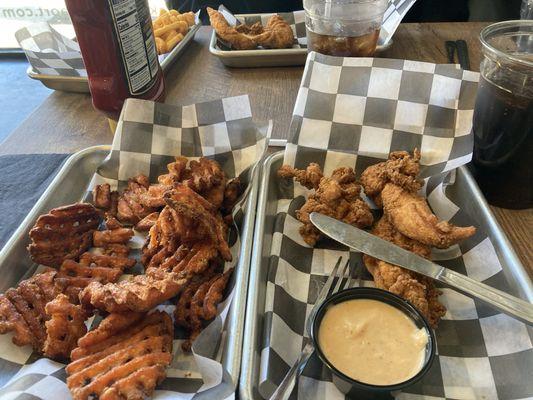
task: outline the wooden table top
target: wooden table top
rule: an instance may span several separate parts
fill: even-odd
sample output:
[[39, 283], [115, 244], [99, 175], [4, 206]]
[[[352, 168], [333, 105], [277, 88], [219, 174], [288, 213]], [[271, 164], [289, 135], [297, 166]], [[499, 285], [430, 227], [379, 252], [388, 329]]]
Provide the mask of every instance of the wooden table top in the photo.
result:
[[[303, 69], [298, 67], [251, 68], [247, 69], [226, 68], [218, 59], [209, 53], [208, 46], [211, 31], [211, 27], [202, 27], [189, 47], [166, 75], [167, 103], [183, 105], [242, 94], [249, 94], [255, 119], [260, 122], [272, 119], [274, 123], [273, 138], [287, 138], [288, 128]], [[92, 145], [111, 143], [112, 136], [105, 118], [92, 107], [90, 96], [55, 91], [0, 145], [0, 154], [45, 153], [71, 153]], [[418, 24], [401, 24], [394, 37], [394, 44], [379, 57], [419, 60], [438, 63], [447, 63], [444, 41], [464, 39], [468, 45], [472, 70], [478, 71], [481, 58], [481, 51], [478, 39], [480, 30], [488, 23], [422, 23]], [[533, 210], [508, 210], [491, 207], [498, 221], [506, 233], [519, 257], [533, 277]]]

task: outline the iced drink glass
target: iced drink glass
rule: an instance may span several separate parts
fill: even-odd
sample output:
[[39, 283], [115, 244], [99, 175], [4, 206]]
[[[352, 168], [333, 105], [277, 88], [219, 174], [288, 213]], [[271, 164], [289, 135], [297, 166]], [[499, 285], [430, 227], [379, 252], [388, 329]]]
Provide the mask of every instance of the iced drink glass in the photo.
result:
[[520, 209], [533, 207], [533, 27], [533, 20], [499, 22], [483, 29], [480, 38], [484, 57], [480, 67], [481, 74], [473, 119], [474, 147], [473, 163], [476, 180], [490, 204], [506, 208]]
[[307, 46], [310, 51], [316, 51], [323, 54], [348, 57], [348, 56], [361, 57], [374, 56], [384, 14], [388, 4], [387, 0], [335, 0], [331, 1], [317, 0], [304, 0], [305, 17], [307, 37]]

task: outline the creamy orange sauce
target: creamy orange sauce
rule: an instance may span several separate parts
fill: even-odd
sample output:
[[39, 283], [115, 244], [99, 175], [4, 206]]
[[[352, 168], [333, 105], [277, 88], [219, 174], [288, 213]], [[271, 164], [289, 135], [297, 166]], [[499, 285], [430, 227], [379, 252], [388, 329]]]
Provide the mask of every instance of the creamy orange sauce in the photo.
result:
[[365, 299], [347, 300], [332, 306], [326, 312], [319, 327], [318, 336], [318, 343], [323, 354], [337, 369], [353, 379], [365, 383], [377, 385], [389, 385], [403, 382], [417, 374], [423, 366], [425, 358], [425, 348], [428, 341], [428, 334], [423, 328], [419, 329], [411, 319], [401, 311], [391, 305], [375, 300]]

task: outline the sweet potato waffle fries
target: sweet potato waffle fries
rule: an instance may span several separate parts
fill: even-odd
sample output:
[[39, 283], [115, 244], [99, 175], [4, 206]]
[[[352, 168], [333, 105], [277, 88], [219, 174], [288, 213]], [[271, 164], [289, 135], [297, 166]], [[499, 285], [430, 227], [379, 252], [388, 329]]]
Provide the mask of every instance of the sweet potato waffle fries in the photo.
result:
[[[122, 194], [111, 190], [109, 184], [97, 185], [93, 192], [93, 204], [79, 203], [54, 209], [39, 218], [30, 233], [31, 242], [28, 249], [33, 260], [48, 267], [0, 295], [0, 334], [12, 332], [12, 342], [19, 346], [31, 345], [36, 352], [53, 359], [72, 362], [67, 366], [68, 384], [74, 399], [141, 399], [151, 395], [156, 385], [165, 378], [165, 369], [172, 357], [173, 323], [168, 313], [152, 310], [158, 305], [170, 301], [176, 304], [175, 323], [189, 332], [189, 338], [182, 346], [187, 352], [207, 322], [215, 317], [233, 269], [224, 270], [224, 263], [232, 258], [227, 238], [232, 209], [242, 191], [238, 179], [228, 180], [217, 162], [204, 158], [190, 162], [182, 156], [168, 165], [168, 173], [160, 176], [157, 183], [151, 185], [147, 177], [140, 175], [130, 179]], [[141, 258], [145, 273], [120, 280], [125, 272], [138, 262], [129, 256], [130, 249], [128, 243], [134, 235], [134, 230], [148, 232]], [[86, 321], [97, 312], [106, 316], [96, 329], [87, 332]]]
[[[429, 258], [431, 254], [431, 247], [446, 248], [473, 235], [475, 231], [475, 227], [458, 227], [437, 218], [432, 212], [426, 200], [418, 194], [423, 184], [418, 178], [420, 154], [416, 148], [412, 155], [404, 151], [391, 152], [388, 160], [368, 167], [360, 176], [361, 186], [356, 182], [354, 170], [350, 168], [339, 168], [333, 171], [331, 177], [325, 177], [317, 164], [311, 164], [304, 170], [298, 170], [286, 165], [280, 168], [278, 175], [283, 178], [293, 178], [309, 189], [314, 189], [302, 207], [296, 212], [296, 216], [303, 224], [300, 230], [301, 237], [311, 246], [323, 237], [310, 221], [309, 214], [314, 211], [324, 214], [361, 228], [372, 226], [373, 217], [367, 204], [359, 197], [362, 187], [365, 193], [379, 207], [383, 208], [383, 216], [373, 225], [371, 232], [376, 235], [423, 257]], [[411, 302], [426, 318], [434, 328], [446, 311], [445, 307], [439, 302], [438, 297], [441, 293], [435, 286], [432, 280], [383, 261], [364, 255], [363, 260], [367, 269], [373, 277], [376, 287], [390, 291]]]
[[65, 368], [68, 375], [67, 384], [74, 400], [91, 399], [144, 399], [152, 394], [157, 384], [164, 380], [166, 376], [165, 369], [170, 363], [172, 359], [173, 327], [171, 319], [166, 312], [155, 311], [149, 314], [139, 313], [109, 314], [97, 327], [78, 340], [78, 347], [71, 352], [71, 363]]

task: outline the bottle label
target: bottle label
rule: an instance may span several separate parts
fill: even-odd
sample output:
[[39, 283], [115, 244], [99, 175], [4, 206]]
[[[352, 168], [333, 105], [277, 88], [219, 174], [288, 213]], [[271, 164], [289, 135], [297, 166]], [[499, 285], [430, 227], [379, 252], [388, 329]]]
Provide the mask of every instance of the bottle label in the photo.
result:
[[127, 81], [131, 95], [139, 95], [146, 92], [154, 85], [159, 66], [149, 11], [145, 0], [108, 0], [110, 6], [111, 14], [120, 48]]

